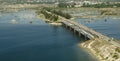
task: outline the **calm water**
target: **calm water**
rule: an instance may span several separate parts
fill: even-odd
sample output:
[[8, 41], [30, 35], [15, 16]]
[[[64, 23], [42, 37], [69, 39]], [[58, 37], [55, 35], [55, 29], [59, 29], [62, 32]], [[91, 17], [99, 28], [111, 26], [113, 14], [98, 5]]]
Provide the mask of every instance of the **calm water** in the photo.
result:
[[[11, 13], [0, 13], [0, 61], [97, 61], [87, 53], [81, 48], [78, 45], [82, 40], [79, 39], [74, 35], [70, 32], [68, 31], [64, 28], [57, 26], [52, 26], [45, 23], [38, 18], [36, 16], [35, 12], [31, 10], [25, 10], [23, 11]], [[16, 20], [17, 24], [13, 24], [12, 19]], [[31, 24], [28, 22], [33, 21], [33, 23]]]
[[110, 17], [100, 18], [95, 18], [91, 20], [91, 22], [88, 21], [91, 19], [86, 19], [76, 18], [75, 20], [80, 23], [89, 27], [101, 33], [110, 37], [113, 37], [117, 39], [120, 39], [120, 18], [119, 17], [115, 17], [109, 16]]

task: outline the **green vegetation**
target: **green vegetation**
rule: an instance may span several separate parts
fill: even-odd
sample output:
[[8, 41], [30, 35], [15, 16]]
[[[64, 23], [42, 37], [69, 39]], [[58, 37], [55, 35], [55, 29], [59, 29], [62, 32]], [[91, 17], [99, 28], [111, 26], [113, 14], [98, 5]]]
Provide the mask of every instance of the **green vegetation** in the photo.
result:
[[119, 57], [116, 52], [115, 54], [114, 52], [113, 58], [118, 59]]
[[49, 21], [53, 21], [56, 22], [58, 19], [58, 15], [53, 14], [46, 11], [46, 10], [42, 10], [37, 12], [39, 15], [40, 13], [44, 14], [44, 16], [45, 18], [51, 20]]
[[3, 3], [6, 4], [54, 4], [54, 2], [50, 1], [49, 2], [43, 1], [31, 0], [0, 0], [0, 3], [3, 4]]
[[66, 19], [70, 19], [71, 17], [71, 15], [67, 13], [64, 13], [60, 10], [55, 10], [51, 11], [51, 12], [57, 15], [59, 15], [66, 18]]
[[101, 10], [101, 15], [102, 15], [107, 12], [109, 12], [107, 10], [103, 10], [102, 12]]
[[59, 23], [61, 21], [57, 21], [60, 19], [60, 16], [63, 17], [67, 18], [65, 19], [70, 19], [71, 17], [72, 16], [67, 13], [64, 13], [60, 10], [56, 10], [52, 8], [44, 8], [46, 7], [39, 9], [40, 8], [36, 9], [37, 11], [36, 12], [38, 15], [43, 14], [46, 19], [47, 19], [49, 20], [45, 22], [51, 22], [49, 23], [54, 22]]
[[115, 50], [116, 51], [119, 53], [120, 53], [120, 48], [117, 47]]
[[49, 12], [53, 13], [53, 14], [61, 16], [67, 19], [73, 18], [72, 17], [70, 14], [62, 12], [61, 10], [57, 10], [56, 8], [56, 10], [53, 8], [43, 8], [43, 10], [47, 10]]
[[116, 15], [120, 13], [115, 12], [117, 11], [105, 10], [101, 10], [101, 15]]
[[75, 6], [75, 3], [60, 3], [59, 2], [58, 7], [63, 8], [69, 8], [70, 7], [71, 8]]
[[83, 7], [88, 7], [101, 8], [111, 8], [116, 7], [120, 7], [120, 3], [115, 3], [117, 4], [113, 3], [115, 4], [111, 4], [108, 2], [104, 2], [106, 3], [96, 4], [91, 5], [89, 4], [83, 4], [82, 8]]

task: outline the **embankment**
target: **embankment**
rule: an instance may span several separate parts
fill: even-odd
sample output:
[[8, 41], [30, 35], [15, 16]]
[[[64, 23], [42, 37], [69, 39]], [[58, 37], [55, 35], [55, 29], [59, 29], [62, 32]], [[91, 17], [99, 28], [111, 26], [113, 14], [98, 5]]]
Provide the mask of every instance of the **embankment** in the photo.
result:
[[112, 44], [108, 41], [104, 41], [106, 40], [95, 38], [97, 39], [91, 40], [89, 40], [80, 44], [81, 47], [86, 48], [92, 53], [101, 61], [120, 61], [120, 47], [118, 47]]

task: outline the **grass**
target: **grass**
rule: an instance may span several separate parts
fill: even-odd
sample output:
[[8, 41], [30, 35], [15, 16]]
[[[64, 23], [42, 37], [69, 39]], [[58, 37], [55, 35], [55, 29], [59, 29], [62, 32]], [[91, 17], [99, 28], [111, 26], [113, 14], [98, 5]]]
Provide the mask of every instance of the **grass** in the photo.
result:
[[114, 50], [117, 51], [119, 54], [120, 52], [120, 48], [118, 47]]
[[113, 58], [118, 59], [119, 57], [117, 53], [114, 53]]

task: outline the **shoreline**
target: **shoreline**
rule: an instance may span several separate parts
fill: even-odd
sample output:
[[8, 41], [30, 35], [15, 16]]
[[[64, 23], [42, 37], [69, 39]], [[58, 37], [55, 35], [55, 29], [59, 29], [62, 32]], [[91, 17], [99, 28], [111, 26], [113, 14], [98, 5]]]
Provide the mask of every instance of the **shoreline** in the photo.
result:
[[45, 17], [41, 14], [36, 16], [41, 19], [43, 19], [41, 20], [51, 25], [57, 26], [61, 26], [62, 24], [62, 23], [58, 21], [59, 22], [54, 22], [44, 18]]
[[102, 18], [109, 17], [113, 17], [113, 19], [120, 19], [118, 15], [96, 15], [92, 16], [86, 15], [88, 16], [72, 16], [75, 18]]
[[83, 47], [85, 46], [81, 46], [86, 43], [83, 42], [81, 43], [80, 43], [77, 45], [81, 48], [82, 48], [91, 56], [96, 60], [98, 61], [102, 61], [100, 59], [100, 57], [96, 56], [95, 53], [94, 53], [88, 48]]
[[63, 24], [61, 23], [51, 22], [53, 23], [48, 23], [55, 26], [61, 26]]
[[[119, 61], [120, 59], [120, 47], [118, 47], [112, 44], [108, 41], [103, 40], [98, 38], [97, 38], [93, 40], [89, 40], [79, 44], [80, 47], [85, 49], [90, 55], [95, 57], [98, 61]], [[112, 49], [111, 50], [111, 48], [112, 48]]]

